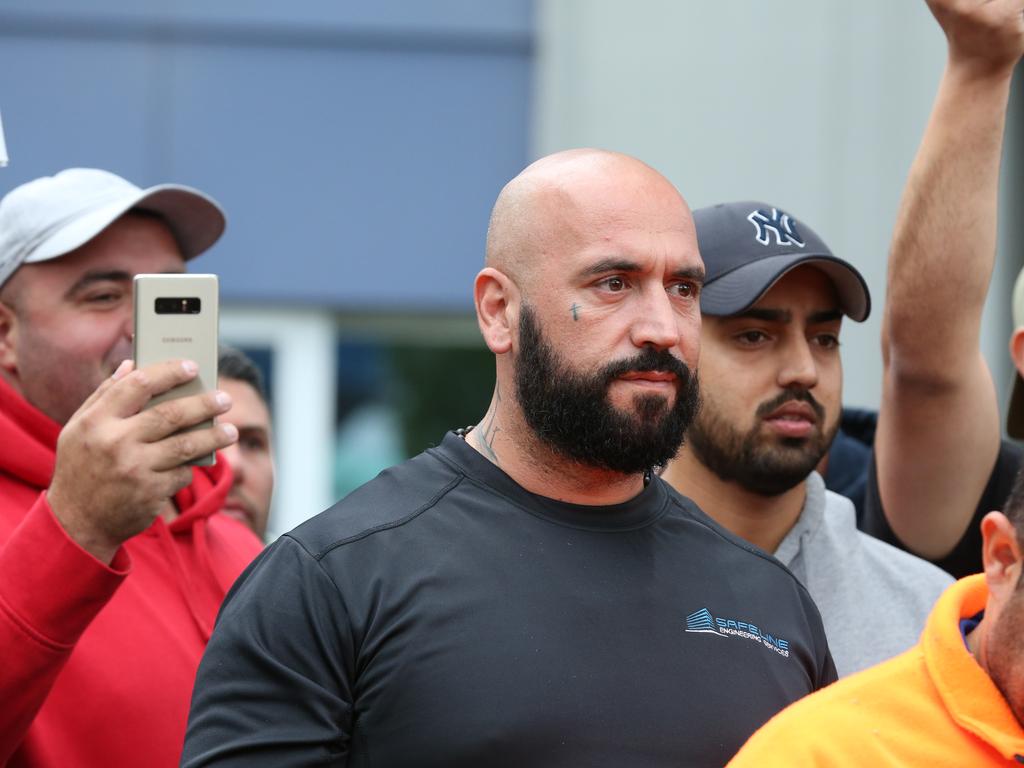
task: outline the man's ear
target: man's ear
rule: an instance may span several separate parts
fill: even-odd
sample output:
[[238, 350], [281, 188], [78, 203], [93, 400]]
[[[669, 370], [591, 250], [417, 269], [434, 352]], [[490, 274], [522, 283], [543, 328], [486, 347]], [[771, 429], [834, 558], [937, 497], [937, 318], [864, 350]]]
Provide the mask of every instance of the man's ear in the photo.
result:
[[1011, 357], [1020, 375], [1024, 377], [1024, 327], [1019, 327], [1014, 330], [1011, 336], [1009, 345]]
[[12, 307], [0, 300], [0, 372], [15, 375], [17, 368], [17, 360], [16, 356], [18, 324], [16, 315]]
[[488, 266], [479, 272], [474, 282], [474, 297], [479, 327], [489, 349], [496, 354], [502, 354], [509, 351], [512, 345], [512, 330], [517, 320], [519, 293], [515, 284], [507, 274]]
[[990, 594], [998, 599], [1007, 599], [1017, 587], [1021, 574], [1021, 549], [1015, 526], [1003, 512], [994, 511], [987, 514], [981, 521], [982, 543], [982, 559], [985, 576]]

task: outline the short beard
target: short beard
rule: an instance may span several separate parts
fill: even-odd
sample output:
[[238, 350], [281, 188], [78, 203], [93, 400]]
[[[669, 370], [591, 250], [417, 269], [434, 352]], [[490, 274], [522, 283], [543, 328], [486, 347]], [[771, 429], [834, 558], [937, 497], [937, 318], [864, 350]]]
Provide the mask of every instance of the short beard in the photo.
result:
[[[764, 496], [777, 496], [804, 482], [828, 450], [838, 429], [838, 419], [831, 425], [825, 425], [825, 410], [808, 390], [790, 390], [759, 406], [755, 415], [755, 425], [747, 434], [741, 434], [706, 403], [687, 433], [690, 448], [698, 460], [724, 482], [734, 482], [749, 492]], [[777, 444], [766, 444], [759, 434], [761, 419], [791, 400], [806, 402], [814, 409], [818, 424], [824, 427], [807, 438], [781, 438]]]
[[[1024, 683], [1019, 672], [1021, 662], [1024, 657], [1024, 593], [1020, 576], [1016, 588], [1004, 605], [994, 626], [988, 628], [983, 657], [985, 661], [986, 670], [1010, 707], [1019, 722], [1024, 722]], [[984, 621], [990, 621], [987, 616]]]
[[[570, 368], [545, 339], [532, 307], [523, 305], [519, 323], [520, 349], [515, 361], [514, 373], [517, 396], [526, 421], [540, 440], [557, 453], [585, 466], [626, 474], [639, 473], [665, 464], [676, 455], [700, 403], [698, 381], [685, 364], [667, 351], [647, 347], [634, 358], [612, 362], [594, 373], [581, 372]], [[666, 397], [656, 394], [636, 395], [633, 399], [635, 413], [619, 411], [608, 399], [609, 385], [626, 372], [654, 370], [673, 373], [677, 379], [677, 392], [671, 408]]]

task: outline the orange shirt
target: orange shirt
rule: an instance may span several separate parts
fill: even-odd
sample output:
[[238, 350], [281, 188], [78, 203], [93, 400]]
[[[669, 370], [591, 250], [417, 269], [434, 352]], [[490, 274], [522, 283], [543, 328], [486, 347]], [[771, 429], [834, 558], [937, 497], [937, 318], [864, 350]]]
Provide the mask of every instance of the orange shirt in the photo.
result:
[[917, 646], [894, 659], [844, 679], [789, 706], [757, 731], [729, 764], [729, 768], [755, 768], [814, 766], [919, 766], [960, 768], [1024, 763], [1024, 729], [993, 682], [966, 648], [959, 626], [960, 619], [973, 616], [985, 608], [987, 588], [982, 574], [957, 581], [938, 599]]

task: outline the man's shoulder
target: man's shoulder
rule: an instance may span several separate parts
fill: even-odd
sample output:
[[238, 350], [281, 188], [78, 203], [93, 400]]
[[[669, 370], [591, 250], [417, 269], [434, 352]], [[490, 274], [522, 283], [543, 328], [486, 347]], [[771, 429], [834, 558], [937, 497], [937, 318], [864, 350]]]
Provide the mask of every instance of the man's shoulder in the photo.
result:
[[904, 581], [908, 575], [929, 583], [938, 584], [943, 588], [953, 582], [953, 577], [935, 565], [913, 554], [885, 542], [858, 529], [855, 523], [855, 513], [851, 502], [847, 498], [826, 489], [826, 525], [837, 539], [837, 543], [848, 550], [853, 549], [863, 556], [864, 568], [873, 572], [879, 570], [895, 573], [899, 581]]
[[249, 563], [263, 548], [263, 543], [257, 535], [244, 523], [226, 514], [216, 513], [208, 518], [207, 529], [211, 540], [210, 544], [218, 548], [217, 554], [218, 558], [230, 557], [238, 562], [243, 567]]
[[883, 568], [893, 573], [899, 582], [910, 587], [915, 583], [922, 586], [936, 586], [941, 590], [953, 583], [954, 579], [950, 574], [926, 560], [858, 530], [856, 533], [860, 546], [872, 568]]
[[730, 531], [708, 515], [693, 501], [666, 483], [672, 503], [677, 515], [694, 525], [696, 530], [700, 531], [706, 556], [713, 560], [718, 567], [726, 568], [736, 561], [743, 561], [748, 569], [753, 564], [763, 566], [767, 571], [795, 584], [799, 591], [806, 593], [806, 589], [786, 565], [772, 555]]
[[334, 548], [410, 522], [442, 500], [446, 494], [460, 483], [465, 476], [456, 466], [444, 460], [436, 449], [429, 449], [411, 459], [382, 471], [378, 476], [353, 491], [326, 510], [298, 526], [287, 535], [296, 541], [314, 557], [320, 557]]

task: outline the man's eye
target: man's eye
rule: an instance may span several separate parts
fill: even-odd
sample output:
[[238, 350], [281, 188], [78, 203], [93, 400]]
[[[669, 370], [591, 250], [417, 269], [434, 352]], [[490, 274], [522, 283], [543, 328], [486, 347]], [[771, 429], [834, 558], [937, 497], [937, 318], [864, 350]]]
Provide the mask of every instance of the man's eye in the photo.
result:
[[689, 282], [680, 282], [673, 285], [677, 295], [683, 298], [693, 298], [697, 296], [699, 292], [699, 288], [695, 283]]
[[94, 294], [86, 298], [86, 300], [91, 303], [108, 303], [118, 301], [121, 297], [120, 293], [110, 292], [105, 292], [103, 293]]
[[840, 343], [838, 337], [833, 334], [820, 334], [817, 338], [817, 342], [822, 348], [829, 349], [835, 349], [839, 347]]
[[613, 292], [618, 292], [624, 290], [626, 286], [625, 280], [621, 277], [608, 277], [604, 282], [606, 287]]
[[247, 451], [258, 452], [267, 452], [269, 449], [269, 443], [266, 436], [258, 434], [247, 434], [243, 432], [239, 440], [239, 446]]
[[738, 334], [736, 338], [742, 343], [751, 345], [759, 343], [767, 339], [767, 335], [763, 331], [757, 330], [749, 330]]

